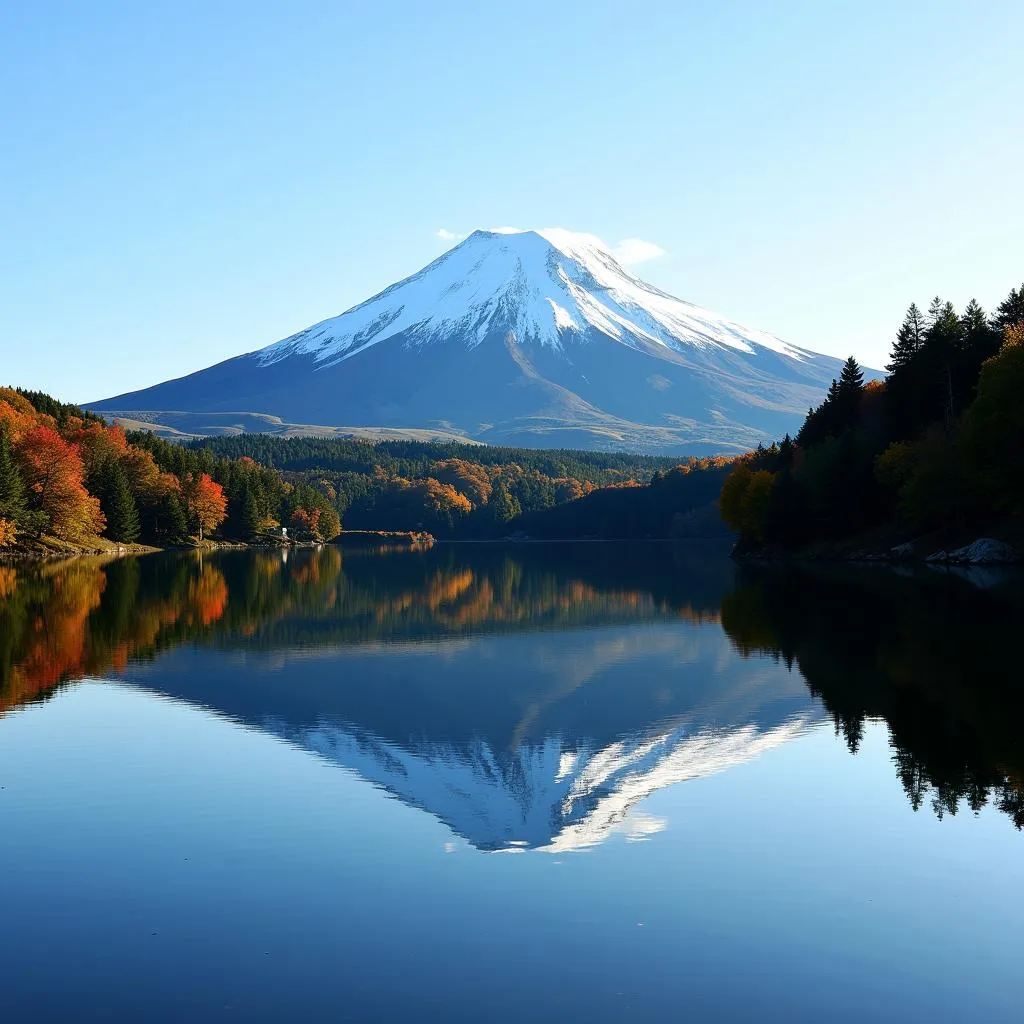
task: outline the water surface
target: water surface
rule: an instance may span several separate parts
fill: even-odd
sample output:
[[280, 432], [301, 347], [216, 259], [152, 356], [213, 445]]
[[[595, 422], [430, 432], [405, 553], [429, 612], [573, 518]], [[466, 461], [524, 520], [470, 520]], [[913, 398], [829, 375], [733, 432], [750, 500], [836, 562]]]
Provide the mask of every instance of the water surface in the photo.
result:
[[96, 560], [0, 568], [0, 1010], [6, 1019], [475, 1020], [1021, 1019], [1017, 948], [1024, 924], [1022, 691], [1015, 651], [1024, 621], [1024, 590], [1013, 576], [872, 572], [739, 572], [719, 550], [653, 545], [444, 546], [427, 553], [351, 554], [335, 550]]

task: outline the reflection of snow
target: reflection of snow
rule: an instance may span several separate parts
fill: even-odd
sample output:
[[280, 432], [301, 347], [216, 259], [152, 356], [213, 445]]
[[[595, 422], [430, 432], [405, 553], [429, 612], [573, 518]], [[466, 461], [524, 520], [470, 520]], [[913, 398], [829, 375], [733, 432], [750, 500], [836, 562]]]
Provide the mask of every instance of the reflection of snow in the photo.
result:
[[640, 812], [628, 815], [624, 823], [626, 830], [626, 838], [630, 841], [643, 841], [664, 830], [667, 826], [667, 820]]
[[411, 750], [348, 727], [322, 722], [313, 728], [292, 730], [284, 722], [265, 722], [269, 730], [348, 768], [407, 803], [429, 811], [478, 848], [489, 850], [539, 849], [554, 853], [590, 848], [618, 832], [633, 842], [647, 839], [666, 828], [666, 821], [632, 809], [645, 798], [668, 785], [718, 772], [748, 760], [801, 734], [821, 716], [812, 708], [768, 729], [749, 724], [731, 729], [693, 731], [686, 723], [652, 736], [628, 737], [599, 750], [564, 750], [560, 737], [549, 737], [539, 744], [523, 744], [513, 752], [499, 756], [481, 740], [465, 746], [425, 743]]

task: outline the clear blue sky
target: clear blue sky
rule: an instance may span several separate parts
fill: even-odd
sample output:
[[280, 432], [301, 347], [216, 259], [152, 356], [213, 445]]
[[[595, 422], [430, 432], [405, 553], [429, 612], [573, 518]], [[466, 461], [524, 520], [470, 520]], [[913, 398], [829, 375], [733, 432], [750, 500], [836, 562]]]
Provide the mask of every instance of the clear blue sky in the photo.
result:
[[89, 400], [144, 386], [267, 344], [346, 308], [420, 267], [448, 247], [436, 234], [505, 225], [572, 228], [616, 242], [629, 238], [654, 242], [666, 254], [633, 269], [653, 284], [800, 345], [881, 365], [907, 302], [940, 292], [960, 305], [973, 294], [988, 308], [1024, 277], [1024, 3], [1012, 2], [704, 3], [262, 3], [48, 3], [0, 3], [0, 381], [45, 389], [65, 399]]

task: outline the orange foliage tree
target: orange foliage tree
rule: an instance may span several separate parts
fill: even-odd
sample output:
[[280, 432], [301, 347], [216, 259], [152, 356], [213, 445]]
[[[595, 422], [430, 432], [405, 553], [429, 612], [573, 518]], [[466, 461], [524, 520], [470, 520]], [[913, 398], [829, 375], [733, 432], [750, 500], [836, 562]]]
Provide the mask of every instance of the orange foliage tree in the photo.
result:
[[461, 459], [454, 458], [435, 463], [431, 468], [430, 476], [441, 483], [450, 485], [477, 506], [486, 504], [489, 500], [493, 489], [492, 481], [485, 467], [475, 463], [471, 463]]
[[104, 465], [113, 460], [119, 460], [129, 448], [124, 430], [119, 427], [108, 427], [94, 421], [87, 422], [75, 419], [68, 423], [63, 433], [66, 439], [77, 446], [87, 475], [92, 476]]
[[182, 494], [190, 518], [198, 524], [200, 541], [205, 531], [209, 532], [221, 524], [226, 517], [227, 501], [222, 487], [206, 473], [196, 475], [189, 473], [183, 478], [181, 486]]
[[99, 501], [88, 493], [84, 485], [85, 469], [77, 447], [67, 441], [51, 426], [41, 425], [28, 430], [18, 442], [17, 453], [27, 488], [30, 506], [44, 517], [41, 526], [61, 538], [74, 539], [103, 530], [105, 523]]
[[290, 524], [294, 532], [299, 535], [317, 535], [321, 513], [319, 508], [309, 510], [302, 508], [296, 508], [292, 514]]

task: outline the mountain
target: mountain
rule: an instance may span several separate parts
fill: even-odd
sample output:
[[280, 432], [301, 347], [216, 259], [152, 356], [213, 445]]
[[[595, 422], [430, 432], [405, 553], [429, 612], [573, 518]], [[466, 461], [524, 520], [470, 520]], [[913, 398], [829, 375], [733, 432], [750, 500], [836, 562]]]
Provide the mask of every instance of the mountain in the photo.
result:
[[196, 434], [232, 433], [247, 429], [332, 433], [349, 428], [424, 430], [506, 445], [677, 451], [743, 450], [797, 428], [809, 406], [818, 402], [841, 365], [837, 359], [808, 352], [667, 294], [631, 276], [595, 237], [553, 229], [540, 231], [477, 231], [425, 268], [348, 311], [267, 347], [151, 388], [88, 404], [94, 411]]

